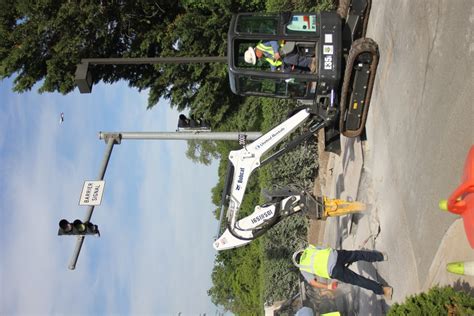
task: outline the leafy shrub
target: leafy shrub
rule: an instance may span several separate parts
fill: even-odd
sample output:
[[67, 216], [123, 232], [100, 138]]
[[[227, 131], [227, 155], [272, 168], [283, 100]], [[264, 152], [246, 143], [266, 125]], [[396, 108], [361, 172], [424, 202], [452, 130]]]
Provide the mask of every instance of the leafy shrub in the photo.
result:
[[402, 315], [451, 315], [474, 315], [474, 298], [470, 295], [462, 291], [456, 291], [450, 286], [441, 287], [435, 286], [426, 293], [422, 293], [408, 297], [403, 304], [394, 304], [391, 308], [388, 313], [389, 316]]
[[293, 296], [298, 290], [299, 276], [299, 272], [296, 267], [292, 264], [291, 257], [293, 253], [296, 249], [301, 248], [305, 245], [307, 226], [306, 218], [302, 216], [296, 215], [287, 218], [275, 226], [262, 237], [263, 251], [264, 255], [263, 260], [263, 268], [264, 288], [263, 297], [266, 302], [271, 302], [289, 298]]
[[[272, 228], [261, 238], [262, 243], [263, 297], [265, 303], [290, 298], [298, 291], [299, 273], [291, 261], [292, 254], [295, 250], [304, 246], [306, 242], [307, 228], [308, 224], [306, 218], [298, 213], [283, 220]], [[259, 173], [259, 180], [261, 188], [270, 189], [275, 187], [296, 186], [300, 188], [311, 188], [314, 179], [317, 166], [316, 145], [313, 139], [304, 144], [300, 145], [277, 159], [261, 169]], [[264, 130], [268, 130], [285, 120], [289, 111], [295, 107], [295, 102], [280, 100], [263, 100], [262, 107]], [[290, 140], [303, 131], [295, 131]]]

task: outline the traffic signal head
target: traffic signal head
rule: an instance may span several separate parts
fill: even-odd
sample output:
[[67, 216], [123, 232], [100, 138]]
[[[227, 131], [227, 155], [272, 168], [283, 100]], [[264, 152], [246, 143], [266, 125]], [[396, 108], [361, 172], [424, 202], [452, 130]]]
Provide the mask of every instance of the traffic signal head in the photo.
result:
[[86, 223], [86, 228], [87, 234], [96, 235], [100, 236], [100, 233], [98, 229], [98, 226], [89, 222]]
[[210, 123], [203, 118], [195, 118], [192, 116], [188, 118], [185, 114], [181, 114], [179, 115], [178, 124], [178, 129], [181, 128], [193, 129], [206, 130], [210, 130], [211, 128]]
[[65, 219], [63, 219], [59, 222], [60, 232], [63, 232], [63, 234], [64, 234], [72, 232], [73, 227], [71, 223]]
[[90, 222], [82, 222], [81, 220], [77, 219], [72, 223], [63, 218], [59, 223], [59, 228], [58, 235], [100, 235], [97, 224], [96, 226]]
[[75, 230], [77, 232], [82, 234], [83, 233], [86, 231], [86, 225], [81, 220], [77, 219], [73, 222], [73, 230]]
[[190, 119], [187, 118], [184, 114], [180, 114], [179, 116], [178, 123], [178, 128], [189, 128], [190, 126]]

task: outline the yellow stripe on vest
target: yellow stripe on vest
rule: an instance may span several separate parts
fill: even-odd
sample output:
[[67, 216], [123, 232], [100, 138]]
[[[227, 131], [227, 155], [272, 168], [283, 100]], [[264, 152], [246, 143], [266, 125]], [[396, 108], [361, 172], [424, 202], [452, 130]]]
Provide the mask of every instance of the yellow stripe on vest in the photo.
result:
[[271, 46], [267, 46], [262, 43], [260, 43], [255, 47], [265, 53], [269, 54], [271, 57], [272, 58], [266, 57], [265, 56], [265, 60], [273, 66], [278, 67], [282, 65], [282, 61], [280, 60], [275, 60], [274, 55], [276, 54]]

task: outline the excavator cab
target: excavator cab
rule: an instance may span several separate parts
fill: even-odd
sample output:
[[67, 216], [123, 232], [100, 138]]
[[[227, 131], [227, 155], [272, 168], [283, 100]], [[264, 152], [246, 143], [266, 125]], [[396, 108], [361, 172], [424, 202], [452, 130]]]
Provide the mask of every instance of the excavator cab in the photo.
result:
[[[259, 237], [285, 217], [300, 211], [316, 210], [311, 214], [319, 217], [329, 216], [330, 209], [326, 209], [327, 203], [346, 202], [338, 200], [317, 199], [299, 188], [276, 191], [269, 195], [269, 202], [255, 207], [254, 213], [239, 219], [239, 212], [249, 178], [252, 172], [291, 150], [324, 128], [326, 151], [329, 143], [336, 152], [341, 133], [347, 137], [358, 137], [364, 128], [379, 57], [378, 47], [375, 41], [365, 37], [371, 0], [339, 0], [337, 12], [313, 13], [287, 13], [267, 14], [241, 13], [233, 16], [228, 34], [228, 65], [231, 90], [236, 94], [298, 99], [300, 105], [289, 114], [288, 118], [255, 141], [239, 150], [231, 151], [229, 155], [229, 164], [222, 197], [220, 216], [222, 222], [226, 206], [227, 229], [221, 234], [220, 222], [214, 247], [217, 251], [240, 247]], [[275, 49], [281, 56], [298, 53], [318, 60], [316, 68], [312, 63], [310, 69], [297, 69], [275, 62], [281, 58], [266, 59], [264, 64], [257, 61], [257, 55], [253, 49], [257, 45], [268, 54], [262, 58], [275, 57]], [[303, 131], [285, 144], [280, 143], [300, 127]], [[358, 208], [363, 205], [351, 205]], [[272, 151], [278, 146], [278, 151]]]
[[[365, 37], [371, 0], [340, 0], [337, 11], [316, 13], [239, 13], [232, 17], [228, 33], [228, 71], [231, 90], [236, 94], [244, 96], [250, 95], [286, 99], [294, 99], [307, 106], [316, 105], [319, 111], [318, 115], [327, 121], [326, 137], [337, 138], [340, 132], [347, 137], [356, 137], [362, 134], [367, 117], [379, 56], [378, 47], [374, 40]], [[246, 59], [246, 52], [261, 44], [268, 47], [270, 42], [278, 44], [279, 59], [264, 58]], [[312, 67], [297, 67], [285, 64], [294, 54], [313, 59]]]
[[[230, 87], [235, 94], [246, 96], [251, 95], [285, 98], [314, 100], [319, 95], [329, 96], [332, 90], [337, 89], [341, 75], [341, 19], [334, 11], [324, 13], [277, 13], [273, 14], [257, 13], [242, 13], [234, 15], [231, 21], [228, 36], [228, 60]], [[249, 47], [253, 48], [260, 43], [265, 43], [272, 41], [278, 42], [281, 59], [292, 54], [318, 59], [316, 71], [312, 72], [308, 69], [295, 68], [283, 63], [277, 69], [271, 69], [270, 64], [263, 59], [257, 59], [255, 65], [245, 62], [244, 56]]]

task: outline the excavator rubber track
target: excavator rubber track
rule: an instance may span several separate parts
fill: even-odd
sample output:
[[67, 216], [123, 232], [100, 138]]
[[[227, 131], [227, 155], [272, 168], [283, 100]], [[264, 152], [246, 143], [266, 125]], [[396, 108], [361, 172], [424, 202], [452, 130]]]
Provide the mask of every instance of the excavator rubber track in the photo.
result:
[[346, 61], [346, 65], [341, 92], [340, 115], [339, 129], [342, 134], [347, 137], [357, 137], [363, 132], [366, 121], [372, 93], [379, 56], [378, 46], [375, 41], [369, 38], [361, 38], [353, 42]]

